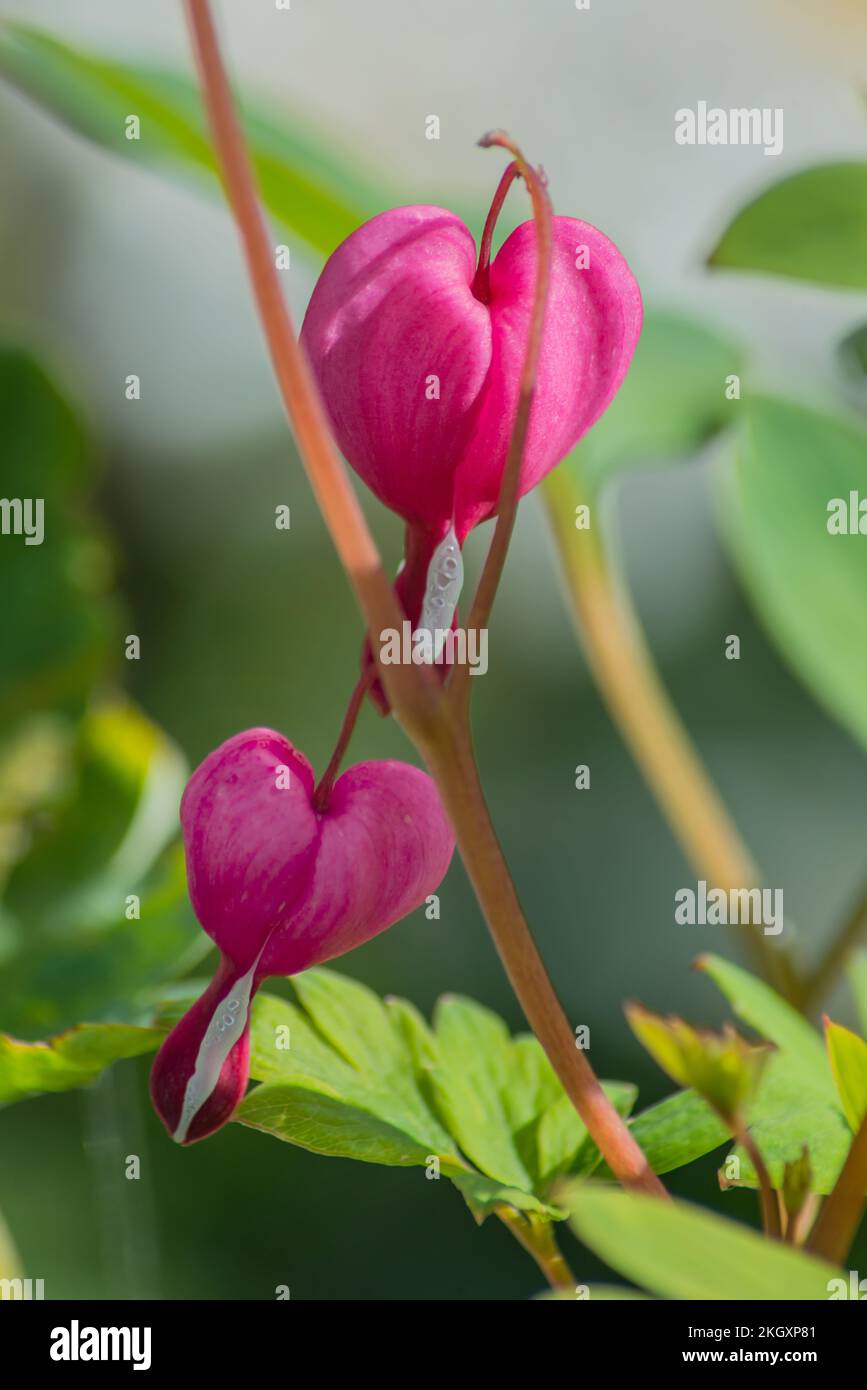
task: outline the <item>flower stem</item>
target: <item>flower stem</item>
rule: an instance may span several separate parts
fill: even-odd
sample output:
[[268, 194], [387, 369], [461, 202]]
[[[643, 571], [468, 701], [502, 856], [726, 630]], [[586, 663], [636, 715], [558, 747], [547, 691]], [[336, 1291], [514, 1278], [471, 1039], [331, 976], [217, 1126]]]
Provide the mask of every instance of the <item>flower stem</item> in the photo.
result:
[[350, 698], [336, 746], [326, 769], [314, 791], [312, 801], [315, 810], [322, 812], [327, 807], [332, 787], [348, 747], [366, 694], [375, 676], [376, 667], [371, 663], [359, 678]]
[[561, 1252], [551, 1223], [523, 1216], [512, 1207], [502, 1206], [495, 1209], [498, 1217], [535, 1261], [554, 1291], [567, 1290], [573, 1291], [576, 1287], [576, 1280]]
[[450, 735], [424, 750], [455, 831], [460, 852], [502, 962], [525, 1015], [581, 1119], [617, 1178], [628, 1187], [664, 1197], [665, 1190], [634, 1138], [601, 1087], [576, 1038], [546, 970], [527, 923], [488, 812], [466, 726], [453, 716], [450, 722]]
[[[432, 668], [397, 664], [378, 667], [398, 719], [429, 765], [454, 827], [461, 853], [499, 952], [529, 1022], [577, 1110], [612, 1171], [627, 1185], [664, 1196], [664, 1189], [623, 1121], [604, 1094], [588, 1061], [580, 1051], [533, 940], [485, 805], [473, 756], [467, 720], [447, 701]], [[218, 163], [241, 236], [256, 301], [281, 393], [311, 483], [339, 555], [353, 585], [371, 637], [387, 628], [400, 629], [403, 616], [344, 468], [333, 446], [322, 403], [307, 361], [293, 334], [257, 199], [250, 164], [235, 112], [207, 0], [185, 0]], [[486, 591], [492, 601], [505, 550], [490, 568], [492, 583]], [[537, 284], [537, 304], [545, 288]]]
[[824, 1203], [805, 1247], [813, 1253], [836, 1263], [842, 1263], [849, 1251], [863, 1213], [867, 1186], [867, 1114], [865, 1114], [834, 1188]]
[[471, 287], [474, 295], [483, 302], [489, 302], [489, 273], [493, 234], [498, 218], [510, 186], [519, 172], [518, 161], [514, 160], [507, 167], [501, 178], [488, 213], [480, 242], [477, 270]]
[[[486, 224], [479, 265], [487, 273], [485, 257], [489, 254], [494, 225], [509, 187], [517, 173], [523, 177], [530, 193], [533, 208], [536, 236], [536, 274], [533, 303], [507, 456], [499, 491], [495, 528], [467, 623], [468, 629], [478, 631], [487, 625], [503, 570], [515, 522], [520, 491], [521, 468], [535, 391], [538, 361], [541, 349], [553, 254], [553, 230], [552, 209], [545, 185], [537, 170], [528, 164], [518, 146], [501, 130], [485, 135], [478, 143], [485, 148], [497, 146], [513, 154], [514, 160], [501, 179]], [[471, 687], [469, 665], [465, 664], [454, 668], [448, 684], [450, 702], [468, 718]]]
[[764, 1233], [775, 1239], [782, 1239], [782, 1229], [779, 1206], [766, 1163], [751, 1133], [744, 1127], [738, 1127], [735, 1132], [738, 1141], [750, 1159], [755, 1170], [759, 1186], [759, 1195]]
[[[612, 574], [598, 532], [575, 530], [575, 506], [583, 501], [576, 486], [562, 465], [543, 483], [543, 494], [560, 556], [574, 619], [600, 692], [689, 861], [714, 887], [744, 889], [760, 885], [759, 872], [720, 798], [662, 684], [628, 600]], [[768, 981], [790, 1001], [799, 1002], [800, 982], [789, 957], [774, 947], [757, 927], [742, 923], [742, 937], [749, 953]]]
[[[255, 299], [278, 384], [313, 491], [371, 632], [400, 627], [403, 615], [356, 496], [333, 444], [323, 405], [305, 355], [296, 338], [274, 264], [273, 251], [255, 189], [250, 161], [238, 120], [207, 0], [184, 0], [223, 186], [237, 223]], [[439, 694], [424, 668], [392, 664], [380, 673], [390, 697], [414, 726], [423, 727], [431, 717]]]

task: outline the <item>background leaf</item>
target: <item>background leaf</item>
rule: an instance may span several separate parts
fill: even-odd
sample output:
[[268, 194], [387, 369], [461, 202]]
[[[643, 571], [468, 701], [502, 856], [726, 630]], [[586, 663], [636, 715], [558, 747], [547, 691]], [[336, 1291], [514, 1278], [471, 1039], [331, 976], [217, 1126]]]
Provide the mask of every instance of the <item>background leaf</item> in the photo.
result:
[[9, 877], [4, 900], [5, 908], [25, 925], [28, 945], [42, 932], [70, 932], [80, 922], [91, 928], [101, 919], [112, 921], [170, 839], [177, 836], [179, 803], [187, 776], [186, 761], [164, 733], [129, 702], [117, 696], [102, 699], [88, 710], [77, 729], [67, 776], [52, 801], [40, 804], [38, 820], [30, 827], [31, 844]]
[[733, 472], [726, 477], [722, 492], [723, 534], [745, 587], [777, 648], [814, 695], [863, 745], [867, 747], [867, 546], [860, 535], [830, 535], [827, 529], [829, 499], [848, 499], [851, 490], [867, 497], [867, 433], [855, 424], [779, 399], [758, 398], [743, 402], [744, 419]]
[[800, 1071], [828, 1093], [832, 1093], [830, 1071], [820, 1037], [806, 1019], [787, 1003], [769, 986], [742, 968], [718, 956], [707, 954], [697, 958], [696, 966], [712, 979], [725, 996], [736, 1015], [763, 1037], [772, 1042], [797, 1065]]
[[858, 1131], [867, 1111], [867, 1042], [849, 1029], [827, 1019], [826, 1024], [826, 1040], [831, 1068], [844, 1113], [853, 1133]]
[[157, 1046], [162, 1036], [159, 1030], [108, 1024], [84, 1024], [76, 1027], [45, 1042], [28, 1043], [0, 1033], [0, 1106], [38, 1093], [63, 1091], [88, 1084], [113, 1062], [147, 1053]]
[[584, 1186], [570, 1197], [571, 1223], [578, 1237], [600, 1258], [640, 1286], [664, 1298], [691, 1300], [823, 1300], [828, 1298], [828, 1281], [840, 1275], [835, 1267], [681, 1201], [661, 1202], [655, 1198]]
[[[165, 167], [184, 175], [215, 176], [215, 165], [205, 130], [197, 88], [190, 78], [107, 60], [78, 51], [29, 26], [6, 22], [0, 30], [0, 75], [80, 134], [139, 165]], [[359, 175], [357, 159], [333, 157], [334, 139], [324, 140], [284, 111], [277, 122], [241, 103], [241, 115], [264, 205], [276, 218], [316, 251], [327, 255], [362, 221], [392, 202]], [[125, 134], [125, 118], [132, 113], [141, 119], [141, 139], [129, 141]]]
[[64, 397], [36, 361], [24, 351], [0, 346], [0, 418], [3, 434], [2, 496], [7, 499], [41, 499], [44, 504], [44, 537], [40, 545], [26, 545], [24, 535], [0, 535], [0, 590], [16, 600], [5, 603], [0, 621], [0, 739], [20, 717], [47, 710], [77, 715], [92, 685], [107, 670], [109, 637], [113, 635], [116, 613], [108, 594], [111, 565], [105, 539], [81, 501], [93, 482], [91, 462], [82, 426]]
[[690, 456], [722, 429], [736, 421], [737, 403], [725, 399], [726, 377], [743, 372], [743, 352], [717, 332], [670, 312], [647, 311], [636, 352], [624, 383], [608, 410], [562, 466], [591, 491], [598, 488], [626, 469]]
[[734, 218], [709, 258], [711, 266], [764, 272], [829, 285], [867, 290], [867, 163], [847, 162], [820, 166], [797, 173], [773, 185], [750, 203]]
[[[804, 1144], [808, 1144], [815, 1192], [829, 1193], [846, 1158], [851, 1139], [839, 1103], [821, 1038], [808, 1022], [770, 988], [743, 969], [713, 955], [700, 957], [698, 964], [718, 985], [739, 1017], [780, 1050], [769, 1058], [755, 1098], [747, 1110], [748, 1125], [768, 1166], [775, 1188], [782, 1188], [786, 1164], [799, 1160]], [[757, 1186], [757, 1177], [748, 1156], [738, 1147], [733, 1151], [740, 1163], [739, 1179], [722, 1178], [727, 1185]]]
[[111, 922], [91, 928], [79, 923], [73, 934], [44, 936], [14, 956], [0, 973], [0, 1016], [6, 1029], [24, 1038], [38, 1038], [81, 1022], [149, 1023], [156, 1002], [168, 984], [192, 969], [213, 946], [196, 921], [188, 900], [182, 851], [173, 845], [138, 887], [141, 895], [141, 920], [127, 920], [121, 901]]

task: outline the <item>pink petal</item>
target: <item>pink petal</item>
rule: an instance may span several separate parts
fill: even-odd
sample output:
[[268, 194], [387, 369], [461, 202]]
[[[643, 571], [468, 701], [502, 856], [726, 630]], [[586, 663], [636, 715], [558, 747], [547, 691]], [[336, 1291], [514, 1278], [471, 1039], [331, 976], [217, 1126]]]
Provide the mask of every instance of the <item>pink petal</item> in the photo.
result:
[[319, 822], [310, 802], [315, 782], [309, 761], [281, 735], [264, 727], [236, 734], [211, 753], [193, 774], [182, 798], [181, 814], [190, 898], [199, 921], [228, 957], [239, 966], [251, 964], [275, 927], [290, 922], [306, 892], [319, 842]]
[[[521, 495], [536, 485], [574, 446], [607, 408], [624, 378], [640, 334], [642, 319], [641, 292], [624, 258], [610, 239], [589, 224], [571, 218], [555, 217], [551, 282], [535, 393], [521, 477]], [[532, 308], [536, 271], [536, 240], [533, 222], [525, 222], [507, 238], [490, 268], [490, 312], [493, 335], [492, 363], [477, 424], [457, 472], [456, 511], [460, 536], [491, 514], [496, 506], [513, 421]], [[583, 245], [589, 249], [589, 267], [576, 269], [576, 250]]]
[[[491, 329], [487, 308], [474, 297], [470, 288], [475, 270], [475, 246], [470, 232], [456, 215], [435, 206], [397, 208], [373, 218], [354, 232], [329, 259], [314, 290], [300, 336], [311, 359], [341, 452], [380, 499], [408, 520], [436, 527], [452, 515], [454, 473], [471, 432], [491, 357]], [[426, 381], [433, 374], [440, 379], [440, 400], [426, 398]]]
[[322, 817], [320, 843], [305, 901], [290, 925], [279, 929], [269, 941], [261, 961], [260, 974], [291, 974], [339, 956], [377, 935], [423, 903], [440, 884], [453, 854], [454, 838], [433, 782], [425, 772], [400, 762], [380, 761], [359, 764], [348, 769], [335, 783], [327, 811]]

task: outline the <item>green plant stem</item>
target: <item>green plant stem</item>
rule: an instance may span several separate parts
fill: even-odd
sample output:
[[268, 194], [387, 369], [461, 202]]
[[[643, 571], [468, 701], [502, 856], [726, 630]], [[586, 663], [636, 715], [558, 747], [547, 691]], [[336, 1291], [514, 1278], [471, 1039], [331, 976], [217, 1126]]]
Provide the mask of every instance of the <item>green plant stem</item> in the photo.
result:
[[[399, 721], [429, 765], [456, 833], [458, 845], [497, 947], [530, 1024], [588, 1130], [612, 1170], [625, 1185], [663, 1196], [664, 1190], [626, 1126], [601, 1089], [591, 1066], [574, 1044], [573, 1034], [536, 948], [485, 805], [466, 720], [456, 725], [454, 709], [429, 668], [394, 664], [378, 668]], [[295, 339], [274, 264], [272, 250], [259, 207], [248, 154], [239, 127], [207, 0], [184, 0], [218, 163], [239, 230], [258, 309], [268, 343], [277, 382], [320, 508], [356, 594], [371, 637], [389, 627], [399, 629], [403, 618], [375, 545], [328, 430], [325, 411], [304, 353]]]
[[[690, 863], [714, 886], [726, 890], [760, 886], [759, 872], [727, 812], [663, 686], [625, 593], [612, 574], [598, 530], [579, 531], [574, 527], [575, 507], [583, 500], [562, 466], [547, 478], [542, 489], [565, 577], [573, 618], [598, 687], [613, 718]], [[786, 998], [797, 1003], [800, 983], [789, 958], [752, 925], [741, 925], [743, 944], [766, 979]]]
[[831, 988], [852, 954], [867, 932], [867, 887], [865, 887], [844, 923], [814, 969], [802, 984], [802, 1003], [805, 1011], [812, 1010]]
[[867, 1188], [867, 1114], [854, 1138], [842, 1170], [832, 1191], [824, 1203], [806, 1245], [812, 1253], [839, 1264], [845, 1260], [856, 1234], [863, 1213]]
[[575, 1278], [560, 1250], [551, 1222], [544, 1222], [523, 1216], [510, 1207], [502, 1206], [496, 1208], [497, 1216], [534, 1260], [554, 1291], [567, 1290], [574, 1291], [576, 1287]]

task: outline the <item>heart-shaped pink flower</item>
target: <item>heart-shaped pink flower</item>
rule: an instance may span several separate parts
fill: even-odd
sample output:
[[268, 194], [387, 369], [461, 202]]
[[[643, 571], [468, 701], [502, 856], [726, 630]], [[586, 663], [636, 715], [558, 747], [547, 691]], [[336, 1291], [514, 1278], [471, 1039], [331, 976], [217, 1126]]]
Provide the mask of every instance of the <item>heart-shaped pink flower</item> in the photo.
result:
[[[532, 309], [536, 271], [535, 224], [526, 221], [509, 236], [485, 274], [476, 276], [476, 243], [457, 215], [435, 206], [408, 206], [384, 212], [356, 229], [330, 257], [313, 291], [301, 333], [342, 453], [379, 498], [409, 522], [436, 533], [453, 521], [459, 541], [496, 508], [515, 410]], [[623, 380], [640, 333], [642, 308], [639, 287], [618, 248], [595, 227], [571, 217], [554, 217], [550, 285], [531, 421], [523, 460], [521, 494], [534, 486], [575, 444], [605, 410]]]
[[421, 770], [396, 761], [370, 762], [351, 767], [336, 780], [324, 811], [313, 808], [314, 776], [308, 760], [281, 735], [265, 728], [236, 735], [212, 753], [193, 774], [182, 799], [181, 814], [190, 896], [199, 921], [221, 950], [221, 965], [209, 988], [168, 1035], [155, 1060], [150, 1084], [155, 1107], [174, 1138], [185, 1144], [203, 1138], [225, 1123], [244, 1093], [248, 1074], [250, 1003], [261, 981], [269, 975], [291, 975], [342, 954], [367, 941], [420, 905], [438, 886], [450, 862], [455, 842], [432, 780]]
[[[435, 206], [407, 206], [381, 213], [354, 231], [329, 258], [314, 289], [301, 332], [341, 452], [378, 497], [407, 521], [405, 561], [395, 587], [411, 624], [418, 623], [438, 548], [453, 537], [459, 547], [472, 527], [495, 515], [513, 424], [532, 314], [537, 265], [535, 223], [525, 222], [508, 237], [491, 264], [476, 265], [476, 245], [467, 227], [455, 214]], [[535, 486], [575, 445], [608, 407], [624, 378], [641, 331], [642, 303], [638, 284], [614, 243], [590, 224], [568, 217], [554, 217], [551, 273], [530, 422], [523, 455], [519, 496]], [[374, 686], [376, 702], [387, 709], [384, 693]]]

